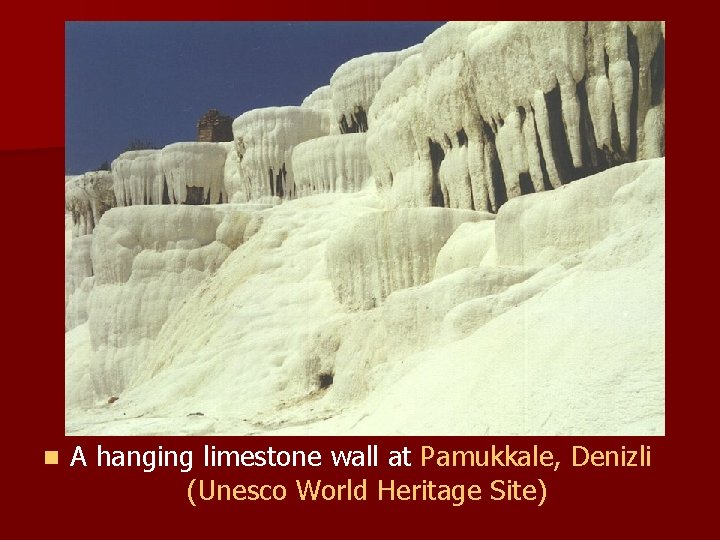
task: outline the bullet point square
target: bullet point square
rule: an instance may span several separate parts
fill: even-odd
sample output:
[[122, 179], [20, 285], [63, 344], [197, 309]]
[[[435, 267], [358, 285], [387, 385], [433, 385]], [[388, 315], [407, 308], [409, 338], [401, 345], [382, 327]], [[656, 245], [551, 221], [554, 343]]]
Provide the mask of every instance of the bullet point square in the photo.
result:
[[59, 462], [58, 451], [45, 451], [45, 464], [48, 465], [57, 465]]

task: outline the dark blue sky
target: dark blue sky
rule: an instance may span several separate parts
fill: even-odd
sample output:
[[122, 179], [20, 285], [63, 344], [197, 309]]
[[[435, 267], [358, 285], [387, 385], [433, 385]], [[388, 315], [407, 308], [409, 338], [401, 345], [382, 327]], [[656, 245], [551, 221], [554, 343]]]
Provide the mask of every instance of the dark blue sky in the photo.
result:
[[75, 174], [98, 168], [104, 160], [112, 161], [134, 139], [150, 140], [159, 147], [174, 142], [195, 140], [197, 119], [211, 107], [235, 118], [247, 110], [269, 106], [298, 105], [312, 90], [327, 84], [336, 67], [352, 58], [373, 52], [398, 50], [420, 42], [441, 24], [428, 22], [211, 22], [200, 23], [156, 22], [99, 23], [66, 23], [66, 171]]

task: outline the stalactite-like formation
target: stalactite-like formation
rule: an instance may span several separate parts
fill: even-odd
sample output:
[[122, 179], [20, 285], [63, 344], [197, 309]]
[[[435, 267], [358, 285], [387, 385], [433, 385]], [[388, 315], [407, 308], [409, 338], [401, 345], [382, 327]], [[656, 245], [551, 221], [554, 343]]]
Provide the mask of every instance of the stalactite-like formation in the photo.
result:
[[73, 177], [65, 183], [65, 209], [71, 214], [73, 223], [73, 236], [78, 237], [92, 233], [95, 227], [104, 213], [117, 204], [113, 190], [113, 175], [107, 171], [96, 171]]
[[160, 150], [145, 150], [125, 152], [112, 162], [115, 195], [119, 206], [174, 204], [215, 204], [227, 201], [224, 182], [228, 143], [200, 142], [182, 142], [169, 145]]
[[273, 107], [249, 111], [234, 120], [233, 127], [238, 166], [239, 182], [234, 182], [229, 193], [230, 200], [237, 202], [274, 197], [293, 198], [296, 192], [291, 158], [293, 150], [300, 143], [326, 135], [327, 122], [325, 114], [308, 107]]
[[365, 149], [366, 141], [365, 133], [337, 135], [322, 137], [299, 144], [295, 149], [292, 156], [292, 165], [298, 197], [320, 193], [335, 192], [352, 192], [359, 191], [364, 183], [371, 175], [370, 166]]
[[400, 51], [375, 53], [353, 59], [338, 67], [331, 78], [330, 83], [330, 96], [332, 104], [332, 114], [341, 134], [366, 132], [368, 128], [367, 112], [371, 105], [385, 77], [392, 71], [405, 59], [417, 53], [420, 49], [419, 45]]
[[660, 23], [583, 22], [515, 23], [449, 23], [428, 37], [419, 53], [406, 60], [387, 76], [369, 111], [368, 153], [378, 185], [395, 206], [438, 205], [496, 212], [505, 201], [524, 194], [547, 190], [620, 164], [664, 155], [664, 39]]

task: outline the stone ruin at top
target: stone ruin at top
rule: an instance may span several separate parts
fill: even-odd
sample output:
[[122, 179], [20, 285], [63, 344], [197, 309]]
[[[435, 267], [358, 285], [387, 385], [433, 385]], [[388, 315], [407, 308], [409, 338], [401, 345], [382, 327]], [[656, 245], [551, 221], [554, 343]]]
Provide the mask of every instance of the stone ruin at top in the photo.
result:
[[221, 114], [217, 109], [212, 108], [203, 115], [197, 123], [197, 142], [228, 142], [233, 140], [232, 125], [233, 118]]

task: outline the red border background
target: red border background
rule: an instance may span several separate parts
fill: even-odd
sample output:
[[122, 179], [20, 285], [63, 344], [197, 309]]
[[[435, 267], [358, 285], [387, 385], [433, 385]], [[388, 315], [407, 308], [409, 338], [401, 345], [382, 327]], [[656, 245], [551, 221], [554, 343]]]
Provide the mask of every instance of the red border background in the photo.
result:
[[[683, 233], [688, 197], [674, 187], [688, 171], [669, 161], [667, 296], [667, 428], [665, 437], [448, 438], [430, 437], [294, 438], [64, 437], [64, 339], [60, 320], [64, 320], [62, 212], [64, 157], [64, 20], [211, 20], [216, 18], [270, 20], [374, 19], [401, 20], [420, 18], [427, 20], [509, 18], [567, 19], [580, 18], [600, 19], [615, 18], [602, 4], [576, 15], [560, 4], [547, 4], [509, 16], [489, 4], [473, 8], [440, 6], [433, 14], [408, 1], [376, 9], [373, 4], [339, 6], [335, 11], [300, 4], [272, 10], [220, 0], [212, 4], [211, 15], [203, 7], [165, 7], [129, 0], [120, 5], [84, 2], [68, 5], [16, 7], [17, 13], [7, 16], [0, 38], [4, 67], [5, 129], [0, 131], [0, 168], [5, 180], [6, 251], [5, 342], [5, 418], [3, 453], [6, 475], [5, 490], [11, 502], [5, 513], [29, 531], [117, 537], [123, 534], [178, 536], [224, 532], [235, 536], [256, 531], [273, 537], [284, 531], [300, 536], [355, 536], [365, 530], [381, 538], [393, 533], [428, 537], [436, 533], [448, 538], [453, 530], [471, 535], [495, 533], [512, 539], [524, 532], [538, 537], [612, 534], [621, 538], [667, 530], [667, 525], [708, 503], [709, 484], [703, 469], [712, 465], [714, 455], [694, 428], [701, 422], [688, 404], [699, 390], [686, 385], [688, 366], [714, 362], [702, 349], [702, 324], [688, 319], [691, 282], [685, 250], [696, 254], [692, 236]], [[527, 503], [468, 503], [457, 509], [445, 503], [302, 503], [290, 499], [281, 503], [217, 503], [191, 509], [186, 500], [186, 485], [192, 475], [230, 483], [286, 483], [291, 494], [294, 479], [386, 478], [407, 482], [482, 483], [495, 478], [534, 479], [539, 475], [548, 484], [548, 500], [541, 509]], [[382, 450], [427, 444], [450, 449], [485, 448], [492, 444], [539, 445], [566, 459], [558, 472], [506, 470], [412, 468], [392, 471], [386, 467], [352, 472], [325, 466], [322, 470], [220, 469], [207, 473], [197, 465], [203, 443], [229, 448], [321, 449], [359, 447], [372, 442], [380, 444]], [[161, 469], [150, 475], [135, 469], [68, 468], [67, 461], [77, 443], [90, 450], [97, 444], [118, 449], [194, 449], [196, 465], [191, 474]], [[572, 443], [599, 448], [652, 445], [652, 468], [607, 469], [571, 469], [568, 458]], [[693, 34], [670, 21], [671, 93], [691, 92], [693, 88], [673, 88], [672, 80], [689, 80], [680, 72], [692, 69], [692, 59], [703, 60], [701, 52], [689, 50], [679, 63], [682, 38]], [[623, 8], [622, 18], [668, 19], [648, 2], [637, 2]], [[44, 466], [43, 450], [60, 450], [61, 466]], [[678, 320], [688, 322], [695, 332], [686, 338], [677, 327]], [[682, 521], [684, 532], [702, 523], [702, 519]], [[690, 143], [669, 136], [674, 149]], [[682, 132], [681, 125], [673, 125], [671, 133]], [[671, 124], [678, 122], [671, 107]]]

